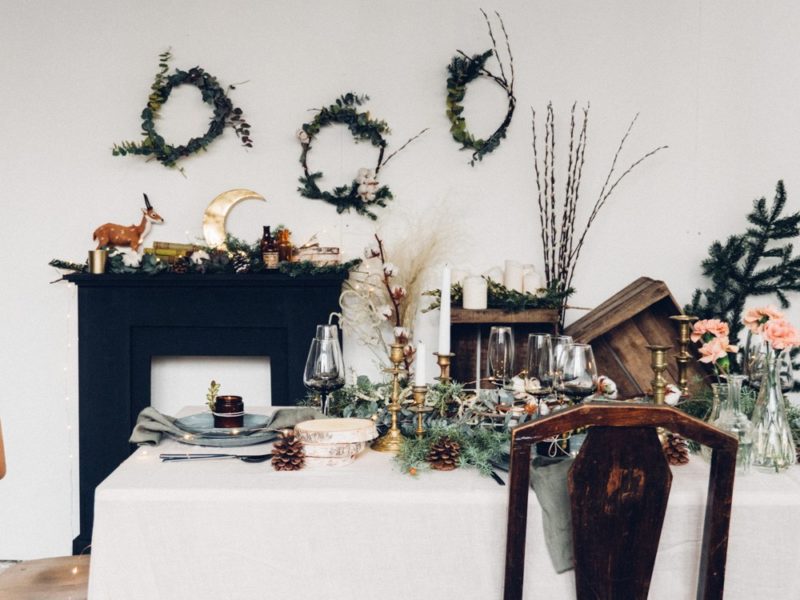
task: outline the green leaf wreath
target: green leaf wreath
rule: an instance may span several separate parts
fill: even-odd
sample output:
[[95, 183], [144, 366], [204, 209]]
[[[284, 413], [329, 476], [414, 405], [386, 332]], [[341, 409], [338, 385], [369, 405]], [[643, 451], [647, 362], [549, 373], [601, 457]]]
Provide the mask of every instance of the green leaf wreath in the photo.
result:
[[[186, 71], [176, 69], [172, 75], [167, 75], [171, 53], [167, 51], [159, 55], [159, 70], [152, 85], [147, 105], [141, 114], [144, 139], [140, 142], [124, 141], [113, 146], [112, 151], [113, 156], [139, 155], [153, 156], [166, 167], [175, 167], [178, 160], [205, 149], [214, 139], [222, 134], [226, 126], [232, 127], [244, 147], [251, 148], [250, 125], [244, 117], [242, 109], [235, 107], [216, 79], [198, 66]], [[160, 108], [167, 102], [173, 89], [184, 84], [196, 86], [201, 93], [202, 101], [214, 108], [207, 132], [201, 136], [192, 138], [184, 145], [171, 145], [156, 130], [155, 122], [159, 117]], [[236, 89], [231, 84], [227, 90]]]
[[[488, 15], [482, 9], [481, 11], [486, 21], [493, 48], [481, 54], [470, 56], [459, 50], [458, 55], [454, 56], [448, 68], [446, 112], [451, 124], [450, 130], [454, 140], [462, 145], [462, 149], [473, 149], [472, 158], [470, 162], [472, 166], [498, 147], [502, 139], [506, 137], [507, 129], [512, 119], [516, 104], [514, 93], [514, 65], [508, 36], [502, 19], [499, 13], [495, 12], [504, 35], [509, 63], [508, 65], [509, 75], [498, 51], [497, 44]], [[479, 77], [486, 77], [498, 84], [506, 93], [508, 101], [507, 114], [498, 128], [486, 140], [477, 138], [469, 132], [463, 113], [464, 109], [462, 102], [465, 96], [467, 85]], [[492, 56], [496, 57], [500, 72], [499, 76], [494, 74], [486, 68], [486, 63]]]
[[[353, 209], [358, 213], [374, 220], [378, 217], [371, 209], [378, 207], [385, 207], [387, 201], [394, 197], [388, 187], [379, 185], [377, 177], [382, 167], [386, 165], [392, 157], [427, 130], [426, 128], [410, 139], [396, 151], [384, 158], [387, 145], [384, 135], [390, 133], [389, 125], [385, 121], [371, 119], [368, 112], [359, 112], [358, 107], [362, 106], [370, 97], [349, 92], [337, 99], [333, 105], [321, 108], [311, 122], [303, 124], [297, 135], [302, 147], [300, 161], [305, 175], [299, 179], [302, 186], [297, 189], [305, 198], [321, 200], [334, 205], [339, 213]], [[374, 170], [364, 168], [360, 169], [357, 177], [350, 184], [335, 187], [332, 192], [321, 190], [317, 183], [323, 176], [322, 172], [310, 172], [308, 164], [308, 154], [312, 147], [312, 143], [322, 128], [334, 124], [346, 125], [356, 142], [367, 141], [379, 150], [377, 161]]]

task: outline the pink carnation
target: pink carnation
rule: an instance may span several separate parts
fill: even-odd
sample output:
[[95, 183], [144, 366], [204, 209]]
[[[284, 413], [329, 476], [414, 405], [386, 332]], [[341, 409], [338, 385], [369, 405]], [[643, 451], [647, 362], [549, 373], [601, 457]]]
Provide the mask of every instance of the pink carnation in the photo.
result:
[[714, 337], [714, 338], [702, 346], [699, 350], [701, 357], [699, 362], [710, 363], [714, 363], [721, 359], [727, 357], [728, 352], [735, 352], [738, 350], [737, 346], [730, 344], [727, 336]]
[[763, 329], [764, 324], [774, 319], [783, 319], [784, 315], [775, 307], [771, 305], [769, 306], [750, 309], [744, 315], [743, 322], [748, 329], [754, 333], [761, 333]]
[[781, 318], [771, 318], [763, 325], [761, 333], [768, 343], [776, 350], [781, 350], [796, 346], [800, 346], [800, 332], [785, 319]]
[[694, 324], [690, 339], [694, 342], [700, 342], [705, 334], [710, 334], [717, 338], [722, 337], [727, 337], [729, 334], [729, 328], [726, 323], [718, 319], [699, 320]]

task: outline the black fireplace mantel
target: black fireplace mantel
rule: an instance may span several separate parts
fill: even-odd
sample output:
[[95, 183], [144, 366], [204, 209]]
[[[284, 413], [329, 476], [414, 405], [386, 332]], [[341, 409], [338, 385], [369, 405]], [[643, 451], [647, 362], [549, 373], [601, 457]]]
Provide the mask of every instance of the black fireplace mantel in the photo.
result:
[[91, 543], [94, 489], [133, 451], [128, 439], [140, 409], [150, 405], [151, 361], [154, 356], [269, 356], [273, 405], [293, 405], [305, 395], [302, 379], [305, 359], [316, 324], [326, 323], [331, 312], [337, 311], [343, 275], [292, 277], [278, 273], [241, 275], [159, 274], [92, 275], [80, 273], [64, 277], [78, 286], [79, 382], [80, 535], [73, 541], [73, 551], [78, 554]]

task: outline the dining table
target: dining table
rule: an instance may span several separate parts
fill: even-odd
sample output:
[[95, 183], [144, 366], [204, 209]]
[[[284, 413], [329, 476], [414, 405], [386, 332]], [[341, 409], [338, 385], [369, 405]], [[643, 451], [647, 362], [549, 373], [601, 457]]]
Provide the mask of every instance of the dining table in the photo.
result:
[[[474, 469], [462, 468], [447, 472], [420, 470], [415, 476], [403, 471], [391, 454], [366, 449], [350, 464], [333, 467], [315, 466], [296, 471], [275, 471], [268, 462], [248, 463], [237, 460], [193, 460], [161, 462], [159, 454], [220, 451], [164, 439], [156, 446], [141, 446], [96, 489], [88, 600], [248, 600], [274, 598], [344, 600], [492, 600], [502, 598], [507, 518], [508, 487]], [[778, 474], [750, 473], [736, 476], [729, 542], [725, 590], [725, 599], [800, 599], [800, 467]], [[673, 481], [649, 595], [654, 600], [681, 600], [695, 597], [709, 465], [697, 454], [686, 465], [673, 467]], [[575, 599], [573, 571], [556, 574], [544, 543], [542, 512], [534, 492], [529, 497], [524, 598]], [[270, 444], [221, 449], [242, 454], [268, 453]], [[202, 408], [193, 406], [180, 412], [187, 415]]]

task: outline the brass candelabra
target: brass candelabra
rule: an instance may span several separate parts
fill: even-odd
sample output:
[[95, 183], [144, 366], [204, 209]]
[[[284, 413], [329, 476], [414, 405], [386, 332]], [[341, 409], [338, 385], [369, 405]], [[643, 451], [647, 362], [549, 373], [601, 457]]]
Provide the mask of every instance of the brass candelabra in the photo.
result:
[[654, 378], [651, 382], [653, 394], [653, 400], [656, 405], [661, 405], [665, 404], [665, 399], [667, 382], [663, 374], [667, 370], [666, 356], [666, 352], [671, 349], [671, 346], [659, 345], [649, 345], [645, 347], [651, 351], [651, 367], [654, 373]]
[[422, 438], [425, 432], [424, 427], [424, 413], [432, 412], [433, 408], [425, 405], [425, 400], [429, 386], [425, 385], [418, 386], [414, 385], [412, 389], [412, 393], [414, 401], [414, 405], [410, 410], [417, 414], [417, 426], [415, 431], [417, 438]]
[[437, 358], [437, 364], [440, 369], [440, 376], [435, 379], [443, 384], [449, 383], [451, 379], [450, 373], [451, 359], [456, 355], [452, 353], [443, 354], [437, 353], [433, 353]]
[[402, 444], [402, 434], [398, 426], [398, 414], [401, 409], [400, 386], [399, 377], [408, 371], [400, 366], [404, 360], [404, 345], [395, 343], [391, 345], [390, 357], [393, 367], [384, 370], [392, 375], [392, 386], [391, 399], [387, 409], [391, 415], [391, 424], [390, 428], [386, 433], [373, 443], [372, 448], [376, 451], [398, 453]]
[[691, 328], [692, 322], [698, 319], [697, 317], [686, 315], [677, 315], [669, 317], [678, 323], [678, 341], [680, 350], [676, 356], [676, 360], [678, 369], [678, 386], [683, 397], [689, 395], [688, 366], [692, 358], [689, 348]]

